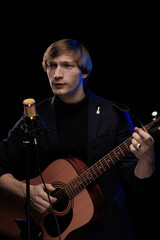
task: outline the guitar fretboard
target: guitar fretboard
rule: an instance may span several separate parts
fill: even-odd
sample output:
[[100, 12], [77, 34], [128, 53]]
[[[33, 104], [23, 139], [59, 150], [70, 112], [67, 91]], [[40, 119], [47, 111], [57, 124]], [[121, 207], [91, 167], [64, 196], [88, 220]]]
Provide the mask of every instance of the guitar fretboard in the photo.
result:
[[130, 150], [129, 145], [130, 147], [131, 141], [131, 137], [130, 137], [118, 146], [113, 150], [106, 155], [93, 165], [84, 172], [77, 177], [64, 187], [64, 190], [71, 200], [71, 198], [72, 198], [85, 188], [92, 183], [97, 179], [103, 174], [117, 162], [123, 158]]

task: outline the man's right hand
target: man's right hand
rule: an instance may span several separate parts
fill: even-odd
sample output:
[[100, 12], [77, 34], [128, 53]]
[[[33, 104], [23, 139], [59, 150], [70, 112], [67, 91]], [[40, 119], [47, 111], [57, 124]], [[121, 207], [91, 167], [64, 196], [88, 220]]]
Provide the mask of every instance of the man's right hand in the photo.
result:
[[[41, 213], [42, 213], [48, 209], [50, 205], [50, 204], [47, 192], [46, 192], [43, 184], [38, 184], [40, 185], [30, 185], [30, 203], [33, 208], [37, 211]], [[48, 192], [52, 192], [56, 189], [50, 184], [46, 184], [46, 189], [47, 187]], [[51, 196], [50, 195], [50, 199], [52, 203], [55, 203], [57, 199]]]

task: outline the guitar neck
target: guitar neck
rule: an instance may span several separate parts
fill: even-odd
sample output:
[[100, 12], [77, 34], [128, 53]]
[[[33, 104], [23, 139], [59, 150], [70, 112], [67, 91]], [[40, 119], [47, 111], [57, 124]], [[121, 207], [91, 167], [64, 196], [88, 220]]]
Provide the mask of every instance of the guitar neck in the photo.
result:
[[65, 186], [64, 189], [67, 194], [70, 197], [68, 198], [72, 198], [85, 188], [92, 183], [108, 170], [110, 168], [114, 165], [126, 155], [130, 150], [129, 145], [130, 147], [131, 141], [131, 137], [130, 137], [102, 158], [84, 172], [81, 174], [75, 179]]

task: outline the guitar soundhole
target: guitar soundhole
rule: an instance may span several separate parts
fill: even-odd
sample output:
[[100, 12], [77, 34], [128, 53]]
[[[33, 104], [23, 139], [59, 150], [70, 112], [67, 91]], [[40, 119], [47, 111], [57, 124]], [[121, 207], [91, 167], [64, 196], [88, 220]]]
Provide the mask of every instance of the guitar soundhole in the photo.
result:
[[63, 214], [67, 213], [65, 212], [68, 211], [68, 206], [69, 208], [72, 206], [70, 206], [68, 197], [65, 192], [61, 189], [60, 188], [56, 188], [56, 189], [53, 193], [52, 191], [50, 195], [56, 198], [57, 198], [57, 200], [53, 205], [54, 210], [55, 210], [58, 215], [61, 214], [65, 215]]
[[[59, 183], [53, 186], [57, 189], [55, 191], [51, 192], [51, 194], [50, 195], [57, 198], [57, 202], [52, 205], [54, 210], [54, 213], [50, 213], [45, 217], [44, 222], [44, 226], [46, 230], [47, 233], [52, 237], [57, 237], [59, 233], [58, 231], [58, 227], [59, 226], [60, 234], [64, 232], [66, 230], [70, 223], [72, 219], [73, 215], [72, 204], [73, 206], [73, 200], [70, 200], [62, 188], [60, 188], [60, 185], [63, 185], [64, 188], [64, 185]], [[58, 226], [57, 227], [57, 224], [58, 222]]]

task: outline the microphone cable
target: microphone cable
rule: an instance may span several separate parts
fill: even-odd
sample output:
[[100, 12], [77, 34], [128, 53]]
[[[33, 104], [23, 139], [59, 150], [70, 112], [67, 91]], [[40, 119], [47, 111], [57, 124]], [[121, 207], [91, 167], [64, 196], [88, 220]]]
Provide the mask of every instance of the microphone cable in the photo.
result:
[[47, 189], [42, 173], [40, 167], [38, 159], [39, 159], [38, 157], [38, 153], [37, 140], [38, 139], [34, 138], [34, 142], [36, 153], [36, 160], [38, 169], [43, 185], [45, 190], [47, 194], [51, 209], [55, 219], [58, 233], [59, 240], [61, 240], [61, 236], [60, 229], [58, 221], [54, 208], [53, 208], [49, 193], [49, 191]]

